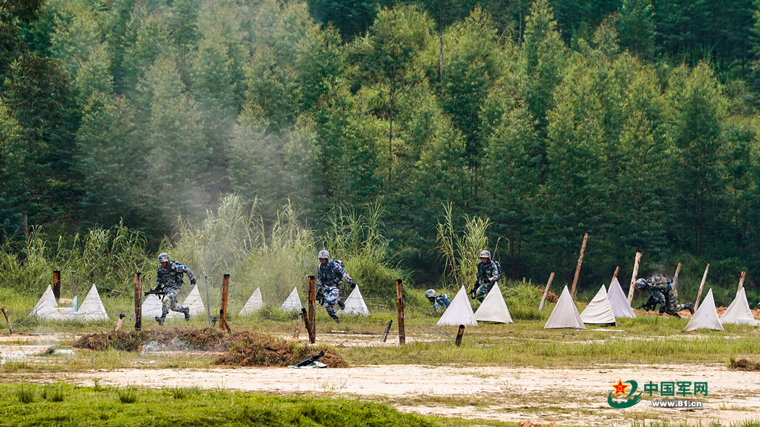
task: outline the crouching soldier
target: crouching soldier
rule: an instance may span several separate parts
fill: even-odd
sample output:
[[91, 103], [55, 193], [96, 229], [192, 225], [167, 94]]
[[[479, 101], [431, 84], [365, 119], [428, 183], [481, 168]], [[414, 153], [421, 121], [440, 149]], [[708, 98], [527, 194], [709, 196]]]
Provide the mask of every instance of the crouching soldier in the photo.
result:
[[162, 313], [161, 317], [155, 317], [155, 319], [162, 326], [169, 311], [170, 310], [184, 313], [186, 321], [190, 319], [189, 307], [184, 307], [177, 303], [176, 298], [183, 284], [183, 275], [187, 273], [191, 284], [195, 285], [196, 281], [192, 272], [187, 267], [176, 261], [171, 261], [168, 254], [163, 253], [158, 256], [158, 264], [156, 277], [157, 285], [156, 289], [161, 289], [166, 292], [163, 300]]
[[318, 289], [322, 291], [320, 302], [323, 302], [328, 315], [338, 323], [341, 323], [335, 311], [336, 303], [341, 309], [345, 308], [345, 305], [340, 297], [340, 288], [343, 280], [354, 287], [355, 285], [352, 279], [346, 272], [338, 261], [330, 259], [329, 251], [323, 250], [318, 253], [318, 258], [321, 264], [318, 266], [317, 283]]
[[436, 291], [432, 289], [428, 289], [425, 293], [425, 296], [429, 301], [434, 303], [434, 310], [438, 311], [442, 309], [445, 310], [450, 305], [451, 301], [447, 294], [437, 295]]
[[680, 317], [677, 312], [686, 309], [692, 314], [694, 313], [694, 303], [678, 304], [678, 298], [677, 289], [674, 288], [672, 281], [661, 275], [654, 275], [648, 279], [640, 278], [635, 283], [637, 288], [641, 290], [646, 290], [650, 292], [651, 298], [659, 304], [659, 315], [662, 316], [664, 312], [671, 316]]
[[471, 292], [474, 298], [482, 302], [492, 288], [501, 278], [501, 269], [499, 263], [491, 259], [491, 255], [489, 251], [485, 250], [480, 253], [480, 258], [481, 262], [477, 265], [478, 270], [477, 273], [475, 286]]

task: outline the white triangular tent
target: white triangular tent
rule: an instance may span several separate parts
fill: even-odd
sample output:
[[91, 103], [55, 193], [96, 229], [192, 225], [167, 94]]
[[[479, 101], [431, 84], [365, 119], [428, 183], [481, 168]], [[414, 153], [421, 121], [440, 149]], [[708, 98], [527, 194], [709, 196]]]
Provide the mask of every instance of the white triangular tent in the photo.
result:
[[724, 330], [716, 311], [712, 289], [710, 289], [704, 300], [699, 306], [698, 310], [694, 314], [686, 326], [685, 331], [692, 331], [698, 329], [703, 329]]
[[614, 278], [608, 289], [607, 297], [613, 313], [616, 318], [636, 318], [635, 314], [617, 278]]
[[[190, 308], [190, 316], [206, 314], [206, 310], [202, 300], [202, 298], [197, 286], [196, 284], [184, 301], [181, 305]], [[166, 318], [175, 318], [180, 317], [184, 319], [184, 314], [180, 312], [170, 311]]]
[[478, 309], [474, 314], [476, 321], [483, 321], [501, 323], [513, 323], [513, 322], [506, 304], [497, 283], [493, 286], [491, 290], [487, 295]]
[[108, 316], [99, 295], [95, 285], [93, 284], [84, 301], [78, 309], [76, 313], [77, 318], [83, 318], [87, 320], [108, 320]]
[[160, 317], [162, 314], [162, 301], [156, 294], [151, 294], [146, 297], [143, 300], [141, 308], [141, 315], [143, 318]]
[[242, 316], [250, 314], [263, 308], [263, 299], [261, 293], [260, 288], [257, 288], [252, 294], [238, 315]]
[[463, 285], [451, 303], [437, 323], [437, 326], [453, 325], [456, 326], [460, 325], [473, 326], [477, 326], [477, 322], [467, 296], [464, 286]]
[[580, 316], [584, 324], [616, 324], [615, 317], [608, 299], [606, 290], [604, 285], [602, 285], [599, 291], [587, 306]]
[[566, 286], [565, 286], [544, 328], [546, 329], [555, 328], [570, 328], [582, 330], [586, 329], [573, 300]]
[[54, 318], [57, 311], [58, 304], [55, 299], [51, 286], [49, 285], [38, 302], [33, 309], [29, 315], [43, 319], [49, 319]]
[[346, 299], [344, 303], [346, 308], [341, 311], [347, 314], [369, 316], [370, 314], [363, 298], [359, 290], [359, 286], [355, 286], [353, 290]]
[[755, 327], [758, 325], [750, 309], [746, 295], [745, 289], [742, 287], [737, 293], [735, 298], [720, 318], [721, 324], [736, 324], [749, 325]]
[[302, 306], [300, 300], [296, 286], [294, 289], [283, 303], [280, 308], [280, 310], [288, 312], [291, 311], [295, 311], [299, 312], [302, 310]]

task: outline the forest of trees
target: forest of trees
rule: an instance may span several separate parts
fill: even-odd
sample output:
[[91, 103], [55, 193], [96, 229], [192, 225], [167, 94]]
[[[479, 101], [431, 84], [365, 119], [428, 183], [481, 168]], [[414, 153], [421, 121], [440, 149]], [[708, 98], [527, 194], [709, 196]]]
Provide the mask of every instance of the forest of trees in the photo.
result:
[[551, 270], [566, 278], [572, 275], [583, 234], [590, 234], [584, 278], [606, 282], [616, 265], [629, 266], [636, 251], [643, 252], [649, 269], [666, 268], [688, 259], [713, 263], [716, 280], [734, 280], [743, 269], [760, 274], [760, 121], [760, 0], [435, 0], [0, 0], [0, 236], [5, 250], [12, 250], [32, 226], [43, 226], [48, 236], [69, 235], [82, 229], [123, 225], [143, 231], [154, 246], [173, 230], [173, 218], [199, 219], [227, 193], [258, 201], [266, 220], [289, 202], [306, 225], [319, 231], [329, 210], [382, 203], [384, 232], [401, 265], [416, 272], [417, 282], [433, 284], [441, 273], [436, 252], [436, 226], [450, 202], [457, 222], [464, 216], [490, 218], [490, 239], [508, 277], [544, 281]]

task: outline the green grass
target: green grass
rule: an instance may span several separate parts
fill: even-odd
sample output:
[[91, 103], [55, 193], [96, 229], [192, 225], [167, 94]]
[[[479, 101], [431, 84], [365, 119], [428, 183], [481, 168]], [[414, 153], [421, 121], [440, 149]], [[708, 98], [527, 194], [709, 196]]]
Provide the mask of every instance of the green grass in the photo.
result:
[[[307, 425], [318, 426], [434, 426], [439, 424], [421, 416], [403, 414], [386, 405], [362, 402], [358, 400], [305, 397], [283, 397], [218, 390], [189, 392], [180, 399], [168, 399], [162, 390], [148, 390], [131, 387], [126, 388], [61, 386], [67, 397], [64, 403], [44, 400], [23, 403], [16, 397], [19, 389], [30, 390], [37, 387], [29, 384], [8, 385], [0, 383], [0, 405], [3, 409], [3, 418], [0, 425], [25, 426], [53, 425], [60, 426], [102, 426], [193, 425], [234, 426], [245, 425], [278, 426], [282, 427]], [[133, 398], [130, 404], [122, 403], [125, 393]]]

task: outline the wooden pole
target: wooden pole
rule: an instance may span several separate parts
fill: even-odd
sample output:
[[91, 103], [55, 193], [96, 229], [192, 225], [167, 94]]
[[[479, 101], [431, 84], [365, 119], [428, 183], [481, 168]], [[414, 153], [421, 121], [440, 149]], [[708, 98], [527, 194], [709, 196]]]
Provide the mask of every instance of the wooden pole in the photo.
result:
[[135, 319], [135, 330], [140, 332], [141, 328], [141, 319], [142, 321], [141, 312], [141, 298], [142, 294], [141, 289], [141, 272], [136, 272], [134, 278], [134, 297]]
[[396, 283], [397, 297], [398, 320], [398, 324], [399, 344], [404, 346], [405, 342], [404, 312], [402, 279], [397, 279]]
[[61, 271], [57, 270], [53, 272], [53, 293], [56, 299], [60, 299], [61, 283], [61, 277], [60, 272]]
[[457, 346], [461, 346], [461, 344], [465, 328], [465, 325], [459, 325], [458, 332], [455, 341], [455, 345]]
[[640, 261], [642, 253], [636, 252], [634, 267], [628, 293], [628, 300], [630, 306], [634, 294], [635, 282], [637, 278]]
[[223, 274], [222, 291], [222, 297], [219, 322], [220, 324], [220, 328], [225, 329], [230, 333], [232, 333], [227, 321], [227, 308], [229, 289], [229, 274]]
[[619, 272], [620, 268], [619, 266], [616, 266], [616, 270], [614, 271], [613, 276], [608, 287], [608, 290], [612, 285], [612, 284], [615, 280]]
[[680, 268], [681, 270], [682, 264], [680, 263], [678, 263], [677, 266], [674, 276], [674, 277], [673, 281], [675, 282], [677, 280], [680, 273]]
[[588, 233], [585, 233], [584, 236], [577, 265], [571, 289], [571, 295], [574, 300], [576, 292], [576, 287], [578, 282], [582, 264], [586, 246], [588, 237]]
[[120, 314], [119, 317], [116, 328], [115, 327], [115, 332], [119, 332], [121, 329], [123, 321], [126, 316], [124, 314]]
[[737, 291], [738, 293], [743, 287], [744, 281], [745, 279], [746, 271], [742, 271], [741, 273]]
[[555, 274], [554, 272], [551, 272], [550, 276], [547, 283], [541, 302], [538, 310], [541, 312], [543, 308], [552, 282]]
[[10, 332], [10, 334], [13, 334], [14, 333], [9, 318], [7, 311], [5, 307], [2, 307], [0, 310], [3, 314], [5, 318], [6, 322]]
[[209, 327], [213, 327], [211, 318], [210, 313], [210, 308], [211, 304], [210, 303], [209, 292], [208, 275], [203, 276], [205, 280], [206, 294], [207, 298], [206, 299], [207, 310], [208, 320]]
[[308, 328], [309, 340], [311, 344], [314, 344], [316, 340], [316, 306], [315, 302], [316, 298], [316, 287], [315, 276], [308, 276], [309, 291], [308, 296], [308, 321], [309, 319]]
[[294, 332], [293, 339], [299, 339], [301, 324], [304, 316], [302, 315], [304, 314], [299, 314], [299, 318], [298, 316], [296, 327]]
[[306, 308], [302, 308], [301, 310], [301, 314], [300, 316], [304, 324], [305, 329], [310, 339], [311, 335], [311, 328]]
[[708, 274], [710, 264], [708, 263], [706, 266], [700, 286], [698, 292], [694, 307], [695, 312], [698, 309], [702, 291]]
[[390, 329], [392, 325], [392, 320], [390, 320], [386, 326], [385, 330], [383, 334], [382, 343], [386, 342], [387, 337], [389, 333]]

